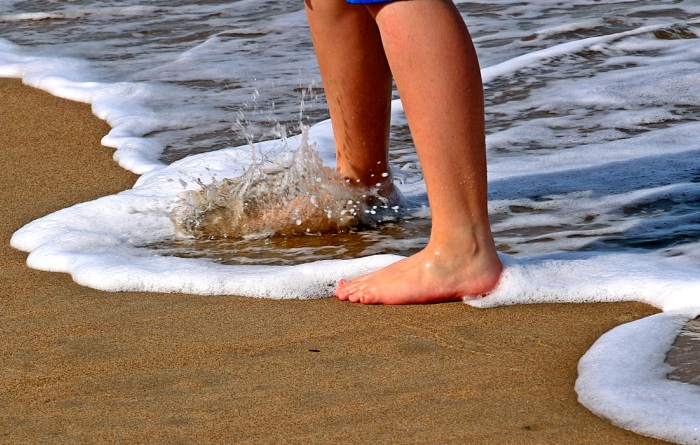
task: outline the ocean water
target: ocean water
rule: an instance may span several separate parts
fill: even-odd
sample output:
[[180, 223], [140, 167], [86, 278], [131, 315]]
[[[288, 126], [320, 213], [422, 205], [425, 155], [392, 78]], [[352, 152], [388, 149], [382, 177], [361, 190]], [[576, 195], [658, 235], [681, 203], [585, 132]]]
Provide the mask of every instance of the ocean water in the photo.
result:
[[[644, 301], [663, 310], [659, 315], [621, 326], [606, 334], [581, 360], [576, 390], [583, 405], [622, 427], [682, 443], [700, 443], [700, 394], [696, 386], [665, 378], [671, 370], [664, 357], [684, 323], [700, 314], [700, 4], [696, 1], [503, 1], [457, 2], [476, 44], [485, 84], [489, 170], [489, 206], [497, 244], [507, 267], [501, 284], [492, 296], [467, 302], [476, 306], [561, 301]], [[25, 83], [69, 99], [90, 103], [95, 114], [113, 127], [102, 143], [115, 149], [115, 161], [141, 176], [132, 190], [66, 209], [28, 224], [13, 236], [12, 245], [29, 253], [30, 267], [70, 273], [79, 284], [112, 291], [137, 290], [277, 298], [317, 298], [331, 295], [335, 281], [382, 267], [421, 248], [428, 239], [430, 222], [425, 186], [398, 96], [392, 107], [392, 172], [408, 204], [384, 223], [367, 230], [319, 234], [300, 223], [303, 235], [202, 240], [178, 239], [170, 215], [187, 195], [224, 181], [240, 178], [247, 172], [290, 162], [299, 146], [312, 145], [323, 165], [334, 167], [333, 137], [301, 1], [107, 1], [5, 0], [0, 5], [0, 76], [22, 78]]]

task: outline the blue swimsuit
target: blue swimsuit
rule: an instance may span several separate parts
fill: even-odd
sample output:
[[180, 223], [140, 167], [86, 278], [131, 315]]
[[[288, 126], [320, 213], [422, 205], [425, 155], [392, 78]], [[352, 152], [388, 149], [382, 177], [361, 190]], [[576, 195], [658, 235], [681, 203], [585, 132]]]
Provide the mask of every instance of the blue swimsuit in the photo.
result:
[[346, 0], [347, 3], [356, 4], [370, 4], [377, 3], [393, 1], [391, 0]]

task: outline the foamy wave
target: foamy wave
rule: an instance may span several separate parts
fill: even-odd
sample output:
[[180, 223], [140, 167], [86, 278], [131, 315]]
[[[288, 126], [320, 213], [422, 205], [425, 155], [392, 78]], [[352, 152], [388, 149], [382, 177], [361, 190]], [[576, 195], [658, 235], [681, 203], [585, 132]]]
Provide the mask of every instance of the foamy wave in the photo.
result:
[[[665, 376], [674, 369], [665, 363], [666, 354], [685, 321], [700, 314], [700, 305], [695, 308], [659, 314], [619, 326], [603, 335], [580, 360], [576, 388], [581, 403], [596, 414], [609, 420], [617, 426], [643, 434], [682, 444], [700, 444], [700, 388], [684, 383], [670, 380]], [[700, 298], [700, 294], [696, 294], [696, 300]]]
[[504, 272], [501, 281], [496, 290], [485, 298], [464, 300], [470, 305], [483, 308], [526, 303], [584, 302], [604, 302], [637, 301], [649, 304], [665, 311], [700, 308], [700, 276], [696, 267], [689, 262], [685, 265], [673, 264], [668, 259], [652, 254], [612, 253], [608, 254], [592, 253], [570, 253], [517, 259], [503, 255]]

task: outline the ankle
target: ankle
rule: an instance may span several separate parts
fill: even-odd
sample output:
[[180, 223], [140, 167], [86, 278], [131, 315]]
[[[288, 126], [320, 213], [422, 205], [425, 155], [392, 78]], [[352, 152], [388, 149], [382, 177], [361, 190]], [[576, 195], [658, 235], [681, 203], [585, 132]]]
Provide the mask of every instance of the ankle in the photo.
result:
[[457, 227], [451, 227], [443, 228], [433, 224], [430, 240], [428, 247], [436, 251], [454, 252], [459, 252], [463, 255], [474, 257], [494, 255], [496, 252], [494, 240], [489, 225], [473, 225]]

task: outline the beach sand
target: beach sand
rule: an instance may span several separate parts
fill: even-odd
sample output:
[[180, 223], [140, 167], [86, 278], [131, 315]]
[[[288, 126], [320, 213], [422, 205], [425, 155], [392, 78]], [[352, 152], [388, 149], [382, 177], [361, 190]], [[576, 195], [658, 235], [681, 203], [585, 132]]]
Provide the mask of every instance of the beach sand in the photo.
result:
[[578, 360], [597, 338], [614, 326], [659, 312], [644, 304], [539, 304], [480, 310], [459, 303], [402, 307], [367, 307], [326, 299], [307, 301], [285, 301], [154, 293], [109, 293], [78, 286], [67, 275], [33, 270], [25, 265], [26, 254], [8, 246], [12, 233], [28, 222], [61, 208], [131, 187], [137, 178], [116, 165], [108, 148], [100, 147], [100, 139], [110, 128], [91, 114], [89, 106], [59, 99], [10, 79], [0, 79], [0, 147], [3, 151], [0, 275], [0, 444], [115, 443], [373, 443], [513, 443], [526, 444], [597, 443], [633, 444], [662, 443], [615, 427], [578, 405], [574, 387]]
[[700, 316], [686, 322], [668, 352], [666, 358], [666, 363], [674, 367], [673, 371], [666, 376], [671, 380], [675, 380], [700, 386]]

